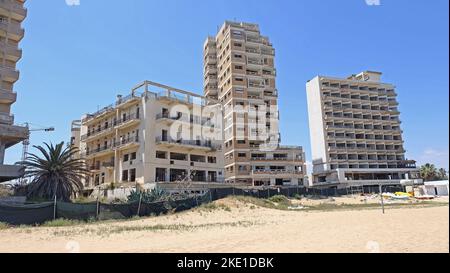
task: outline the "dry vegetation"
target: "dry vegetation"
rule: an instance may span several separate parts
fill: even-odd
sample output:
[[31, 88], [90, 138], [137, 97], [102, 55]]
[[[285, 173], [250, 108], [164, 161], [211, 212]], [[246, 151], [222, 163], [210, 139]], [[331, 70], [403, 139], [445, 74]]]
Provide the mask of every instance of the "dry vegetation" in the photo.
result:
[[[382, 252], [448, 252], [448, 199], [431, 202], [418, 202], [398, 204], [388, 204], [385, 216], [381, 213], [379, 204], [375, 199], [366, 200], [360, 196], [346, 197], [330, 199], [287, 199], [278, 195], [268, 200], [238, 196], [224, 199], [185, 212], [166, 215], [117, 221], [86, 222], [59, 220], [49, 222], [39, 227], [10, 227], [0, 224], [0, 252], [67, 252], [66, 243], [75, 241], [79, 244], [81, 252], [348, 252], [367, 252], [366, 242], [376, 241], [380, 243]], [[434, 233], [433, 239], [426, 235]], [[412, 229], [416, 232], [403, 232]]]

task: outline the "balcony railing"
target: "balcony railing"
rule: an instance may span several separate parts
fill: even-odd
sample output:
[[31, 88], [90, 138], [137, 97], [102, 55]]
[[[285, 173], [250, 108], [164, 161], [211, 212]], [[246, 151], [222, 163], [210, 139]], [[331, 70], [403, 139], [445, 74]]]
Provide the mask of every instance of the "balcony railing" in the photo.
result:
[[217, 149], [220, 147], [217, 145], [212, 144], [210, 141], [194, 140], [188, 140], [178, 139], [178, 140], [167, 137], [163, 137], [159, 136], [160, 137], [156, 137], [156, 142], [159, 143], [166, 143], [184, 145], [193, 146], [204, 147], [213, 149]]
[[0, 124], [12, 125], [14, 122], [14, 116], [6, 113], [0, 113]]
[[3, 79], [4, 78], [9, 78], [13, 80], [17, 80], [19, 77], [19, 71], [18, 71], [13, 67], [0, 65], [0, 73]]
[[17, 94], [14, 92], [4, 89], [0, 89], [0, 102], [6, 101], [7, 102], [12, 102], [16, 101]]
[[21, 27], [19, 23], [9, 23], [4, 21], [0, 21], [0, 28], [8, 32], [9, 33], [15, 34], [21, 37], [23, 37], [24, 33], [24, 29], [22, 28]]
[[112, 150], [113, 146], [114, 145], [109, 144], [108, 145], [104, 145], [95, 149], [90, 149], [85, 153], [81, 155], [86, 156], [90, 156], [99, 153], [109, 150], [114, 151]]
[[81, 140], [83, 140], [83, 141], [91, 137], [93, 137], [100, 134], [104, 132], [111, 131], [113, 128], [114, 127], [109, 125], [107, 126], [102, 126], [99, 128], [97, 128], [88, 132], [88, 133], [81, 136]]
[[257, 175], [260, 174], [269, 174], [273, 175], [282, 174], [287, 174], [302, 175], [303, 173], [302, 171], [294, 170], [253, 170], [253, 174]]
[[130, 114], [123, 116], [118, 120], [114, 121], [114, 126], [119, 126], [123, 124], [127, 123], [134, 120], [138, 120], [140, 119], [140, 115], [137, 113], [134, 113]]
[[114, 144], [114, 148], [120, 148], [129, 144], [138, 143], [139, 143], [139, 138], [137, 134], [136, 136], [127, 138], [122, 138], [124, 139], [115, 142]]
[[302, 161], [302, 157], [252, 157], [251, 160], [258, 161]]
[[5, 6], [13, 12], [20, 15], [21, 17], [25, 17], [27, 13], [27, 9], [24, 8], [23, 5], [18, 4], [16, 1], [6, 0], [0, 0], [0, 4]]

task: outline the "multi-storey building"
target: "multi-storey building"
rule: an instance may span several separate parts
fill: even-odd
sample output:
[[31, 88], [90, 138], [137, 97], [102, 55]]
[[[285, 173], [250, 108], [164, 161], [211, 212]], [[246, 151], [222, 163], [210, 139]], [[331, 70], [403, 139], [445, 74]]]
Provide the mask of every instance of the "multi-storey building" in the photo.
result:
[[380, 72], [367, 71], [347, 78], [340, 78], [317, 76], [306, 84], [313, 163], [313, 186], [323, 185], [343, 187], [348, 186], [366, 186], [382, 184], [399, 185], [402, 180], [412, 180], [418, 178], [418, 171], [413, 160], [405, 160], [405, 152], [395, 88], [392, 84], [382, 83]]
[[22, 52], [19, 48], [19, 43], [24, 36], [24, 31], [21, 27], [21, 23], [27, 15], [27, 11], [24, 7], [25, 0], [0, 0], [0, 182], [11, 180], [17, 178], [23, 174], [23, 169], [19, 166], [4, 165], [5, 150], [11, 146], [14, 145], [27, 138], [28, 132], [27, 127], [14, 126], [14, 117], [11, 113], [11, 106], [16, 101], [17, 95], [14, 91], [14, 84], [19, 78], [19, 71], [16, 70], [16, 63], [22, 58]]
[[195, 94], [163, 85], [146, 81], [133, 89], [130, 95], [124, 97], [118, 96], [115, 103], [106, 107], [95, 113], [84, 116], [81, 121], [72, 123], [72, 144], [80, 149], [82, 157], [93, 174], [85, 183], [86, 189], [91, 190], [97, 186], [113, 184], [117, 186], [133, 183], [157, 185], [157, 183], [174, 182], [184, 180], [194, 182], [223, 182], [223, 167], [221, 115], [221, 107], [212, 100]]
[[230, 22], [226, 21], [215, 37], [208, 37], [204, 44], [204, 93], [206, 97], [220, 101], [224, 108], [224, 140], [225, 174], [227, 182], [248, 183], [255, 185], [302, 185], [306, 173], [304, 161], [304, 154], [301, 147], [280, 146], [280, 134], [278, 129], [279, 113], [277, 107], [278, 92], [276, 88], [276, 70], [274, 66], [274, 49], [268, 38], [261, 35], [258, 25], [254, 24]]

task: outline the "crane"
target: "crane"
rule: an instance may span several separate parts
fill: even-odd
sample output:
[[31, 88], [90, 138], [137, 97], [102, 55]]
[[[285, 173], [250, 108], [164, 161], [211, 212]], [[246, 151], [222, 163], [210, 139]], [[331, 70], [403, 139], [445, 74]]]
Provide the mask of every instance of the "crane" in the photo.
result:
[[[30, 125], [32, 125], [31, 123], [27, 122], [25, 123], [24, 124], [24, 128], [25, 126], [28, 130], [28, 133], [26, 139], [21, 143], [23, 143], [22, 156], [21, 160], [22, 162], [25, 161], [27, 156], [28, 150], [30, 143], [30, 133], [39, 131], [50, 132], [55, 131], [55, 128], [53, 127], [37, 127], [31, 128]], [[23, 178], [22, 176], [19, 180], [19, 184], [23, 184]]]

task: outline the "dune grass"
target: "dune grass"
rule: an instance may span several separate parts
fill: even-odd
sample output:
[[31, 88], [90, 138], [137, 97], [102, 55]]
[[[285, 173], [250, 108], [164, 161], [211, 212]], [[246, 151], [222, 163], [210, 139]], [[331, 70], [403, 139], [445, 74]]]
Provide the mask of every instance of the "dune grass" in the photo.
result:
[[0, 230], [4, 230], [9, 228], [10, 226], [6, 223], [0, 222]]

